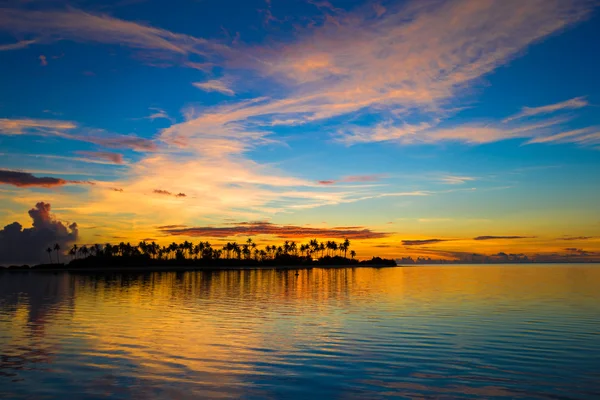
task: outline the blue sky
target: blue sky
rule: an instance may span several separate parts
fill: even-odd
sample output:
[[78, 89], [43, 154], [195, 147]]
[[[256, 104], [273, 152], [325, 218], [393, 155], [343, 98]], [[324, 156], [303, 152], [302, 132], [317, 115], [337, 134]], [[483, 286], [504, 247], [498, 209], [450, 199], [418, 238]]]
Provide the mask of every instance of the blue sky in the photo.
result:
[[[596, 2], [575, 0], [483, 2], [471, 0], [409, 2], [387, 1], [205, 1], [178, 4], [162, 1], [65, 2], [51, 1], [9, 1], [0, 11], [0, 173], [0, 222], [29, 224], [26, 211], [39, 201], [51, 203], [57, 219], [78, 222], [80, 239], [88, 243], [152, 238], [169, 243], [175, 233], [157, 228], [164, 225], [187, 225], [185, 235], [195, 238], [225, 224], [267, 220], [278, 229], [263, 233], [265, 241], [298, 236], [290, 227], [319, 227], [337, 238], [335, 228], [346, 227], [364, 256], [383, 253], [388, 256], [426, 253], [430, 255], [469, 252], [570, 253], [572, 248], [590, 253], [600, 251], [599, 175], [600, 171], [600, 22]], [[402, 246], [402, 240], [453, 239], [428, 247]], [[484, 235], [525, 237], [473, 243], [472, 238]], [[564, 235], [587, 238], [565, 247]], [[53, 184], [36, 178], [54, 178]]]

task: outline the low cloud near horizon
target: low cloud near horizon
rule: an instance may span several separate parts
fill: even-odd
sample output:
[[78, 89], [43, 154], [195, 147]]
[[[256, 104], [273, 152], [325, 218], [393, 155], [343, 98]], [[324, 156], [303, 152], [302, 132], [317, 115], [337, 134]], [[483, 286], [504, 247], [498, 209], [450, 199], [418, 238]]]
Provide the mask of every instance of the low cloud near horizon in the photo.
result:
[[[59, 244], [63, 253], [69, 245], [77, 240], [79, 231], [76, 223], [67, 224], [55, 219], [50, 212], [51, 204], [39, 201], [28, 213], [32, 220], [32, 227], [23, 229], [20, 223], [14, 222], [4, 227], [0, 232], [0, 265], [48, 262], [48, 254], [44, 251], [49, 247], [54, 248], [54, 244]], [[52, 252], [52, 257], [55, 261], [56, 252]]]

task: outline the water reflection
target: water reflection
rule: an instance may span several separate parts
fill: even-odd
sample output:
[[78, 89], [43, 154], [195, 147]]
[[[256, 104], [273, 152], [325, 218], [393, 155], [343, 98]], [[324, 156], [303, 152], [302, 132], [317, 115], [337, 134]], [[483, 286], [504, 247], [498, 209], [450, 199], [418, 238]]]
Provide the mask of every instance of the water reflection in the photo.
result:
[[110, 274], [81, 274], [5, 273], [0, 276], [0, 398], [54, 397], [183, 398], [212, 397], [277, 398], [281, 397], [376, 398], [399, 396], [414, 398], [448, 397], [577, 398], [600, 396], [596, 383], [600, 378], [600, 292], [600, 268], [589, 266], [439, 267], [380, 269], [361, 268], [347, 269], [288, 271], [265, 270]]

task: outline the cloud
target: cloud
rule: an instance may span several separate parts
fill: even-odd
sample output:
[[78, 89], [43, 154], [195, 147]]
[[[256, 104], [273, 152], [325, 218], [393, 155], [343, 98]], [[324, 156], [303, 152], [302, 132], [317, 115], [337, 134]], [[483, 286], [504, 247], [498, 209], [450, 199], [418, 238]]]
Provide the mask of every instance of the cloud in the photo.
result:
[[425, 245], [434, 244], [447, 241], [448, 240], [440, 239], [426, 239], [422, 240], [402, 240], [402, 245], [407, 246], [418, 246]]
[[77, 151], [77, 154], [83, 155], [89, 157], [93, 159], [98, 159], [108, 161], [115, 164], [123, 164], [124, 162], [122, 154], [110, 152], [96, 151]]
[[557, 239], [560, 240], [570, 241], [583, 240], [588, 240], [594, 238], [591, 236], [570, 236], [568, 237], [564, 237]]
[[154, 107], [150, 107], [149, 110], [153, 111], [151, 112], [153, 113], [148, 116], [143, 118], [153, 121], [157, 119], [166, 119], [172, 122], [174, 122], [174, 121], [167, 113], [167, 112], [159, 108]]
[[169, 191], [160, 189], [155, 189], [154, 188], [153, 193], [161, 195], [170, 196], [172, 196], [178, 198], [183, 198], [188, 196], [184, 193], [180, 192], [176, 194], [173, 193]]
[[60, 178], [48, 177], [37, 177], [29, 173], [18, 171], [4, 170], [0, 170], [0, 184], [7, 184], [19, 187], [44, 187], [49, 188], [61, 186], [68, 184], [81, 184], [94, 185], [95, 182], [75, 180], [65, 180]]
[[470, 181], [474, 181], [475, 179], [474, 177], [462, 176], [447, 176], [440, 178], [443, 183], [455, 185], [453, 184], [462, 184], [466, 183]]
[[72, 122], [68, 121], [34, 119], [0, 119], [0, 133], [8, 135], [18, 135], [28, 133], [42, 133], [44, 134], [75, 129], [78, 126]]
[[475, 240], [479, 241], [488, 240], [500, 240], [519, 239], [528, 239], [532, 237], [522, 236], [479, 236], [472, 239]]
[[347, 227], [321, 228], [304, 227], [291, 225], [278, 225], [266, 222], [249, 222], [245, 223], [239, 223], [235, 226], [221, 227], [201, 227], [179, 228], [165, 228], [160, 230], [164, 233], [179, 236], [204, 237], [211, 237], [222, 238], [240, 236], [270, 235], [282, 238], [306, 238], [310, 237], [362, 239], [368, 239], [383, 238], [389, 236], [389, 233], [381, 232], [375, 232], [369, 229], [358, 227], [351, 229]]
[[125, 190], [121, 188], [110, 187], [109, 189], [112, 191], [118, 192], [122, 192]]
[[0, 45], [0, 51], [7, 51], [21, 49], [23, 48], [27, 48], [28, 46], [37, 42], [37, 40], [22, 40], [20, 41], [15, 43]]
[[[51, 204], [40, 202], [28, 212], [33, 221], [32, 227], [23, 229], [21, 224], [14, 222], [4, 227], [0, 232], [0, 264], [14, 264], [48, 262], [48, 254], [44, 251], [49, 247], [53, 247], [57, 242], [63, 251], [78, 238], [78, 228], [76, 223], [68, 224], [57, 220], [50, 214]], [[55, 252], [51, 255], [55, 258]]]
[[211, 80], [204, 82], [196, 82], [192, 85], [204, 91], [213, 92], [219, 92], [226, 95], [233, 96], [236, 94], [228, 85], [225, 81], [221, 80]]
[[45, 55], [40, 55], [39, 58], [41, 67], [42, 66], [47, 66], [48, 64], [47, 59]]
[[338, 180], [322, 180], [316, 181], [320, 185], [332, 185], [338, 183], [357, 183], [374, 182], [379, 180], [383, 177], [380, 175], [354, 175], [350, 176], [343, 177]]
[[568, 109], [576, 109], [585, 107], [589, 105], [589, 104], [585, 97], [577, 97], [572, 99], [557, 103], [538, 107], [523, 107], [521, 112], [505, 119], [504, 122], [509, 122], [518, 119], [522, 118], [535, 116], [552, 113]]
[[85, 141], [109, 148], [122, 149], [129, 149], [140, 152], [148, 152], [157, 151], [157, 144], [152, 140], [133, 135], [102, 134], [89, 134], [91, 135], [79, 136], [73, 136], [67, 137], [71, 139]]
[[587, 128], [577, 129], [568, 131], [546, 136], [536, 137], [526, 142], [526, 144], [543, 143], [548, 143], [552, 142], [565, 143], [567, 142], [592, 145], [600, 143], [600, 127], [589, 127]]
[[0, 134], [11, 135], [21, 135], [26, 134], [46, 136], [55, 136], [71, 140], [82, 141], [97, 144], [106, 147], [120, 149], [130, 149], [141, 152], [148, 152], [157, 150], [157, 144], [152, 140], [133, 135], [125, 135], [109, 133], [102, 130], [81, 128], [75, 123], [68, 121], [53, 120], [31, 119], [0, 119]]
[[478, 123], [441, 127], [428, 123], [417, 125], [405, 125], [397, 126], [391, 121], [380, 123], [375, 128], [357, 127], [347, 127], [339, 132], [334, 139], [349, 146], [360, 143], [393, 141], [404, 145], [435, 144], [446, 142], [453, 142], [477, 145], [515, 139], [529, 139], [525, 144], [552, 142], [575, 143], [582, 145], [594, 145], [600, 143], [600, 127], [590, 127], [574, 130], [564, 131], [564, 124], [569, 118], [550, 118], [533, 123], [513, 124], [507, 124], [490, 121], [486, 123]]
[[147, 51], [146, 57], [163, 59], [167, 58], [176, 59], [192, 54], [203, 56], [226, 50], [224, 45], [187, 35], [180, 34], [138, 23], [123, 20], [104, 14], [94, 14], [71, 8], [63, 10], [30, 10], [14, 8], [2, 8], [0, 12], [0, 29], [15, 34], [25, 35], [34, 34], [39, 37], [39, 41], [69, 40], [79, 42], [94, 42], [108, 44], [116, 44], [127, 47]]
[[36, 177], [32, 174], [23, 172], [6, 170], [0, 170], [0, 183], [13, 185], [19, 187], [33, 187], [35, 186], [48, 188], [65, 185], [69, 182], [61, 178], [47, 177]]

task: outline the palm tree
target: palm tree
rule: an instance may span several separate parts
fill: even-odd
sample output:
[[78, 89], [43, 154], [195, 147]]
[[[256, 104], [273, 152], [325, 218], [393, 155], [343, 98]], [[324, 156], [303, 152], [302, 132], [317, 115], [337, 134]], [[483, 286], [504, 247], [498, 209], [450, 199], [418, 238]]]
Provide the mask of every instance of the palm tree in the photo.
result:
[[54, 246], [54, 250], [56, 251], [57, 264], [60, 263], [59, 258], [59, 254], [60, 246], [57, 242]]
[[52, 260], [51, 256], [52, 250], [53, 252], [52, 248], [49, 247], [45, 250], [48, 252], [50, 260], [50, 264], [52, 264]]
[[349, 239], [346, 238], [343, 243], [343, 245], [344, 257], [347, 258], [346, 254], [349, 247], [350, 247], [350, 243]]
[[79, 251], [85, 259], [86, 255], [87, 257], [88, 252], [89, 252], [87, 247], [85, 245], [83, 246], [79, 249]]
[[353, 250], [351, 250], [350, 253], [352, 259], [354, 259], [356, 255], [356, 252]]
[[72, 250], [71, 250], [72, 252], [72, 256], [73, 254], [76, 260], [77, 258], [77, 254], [78, 248], [76, 244], [74, 244]]

